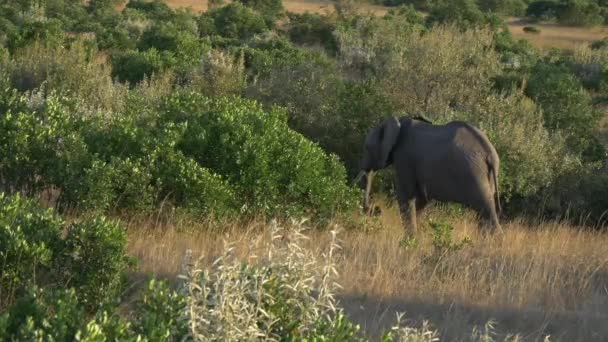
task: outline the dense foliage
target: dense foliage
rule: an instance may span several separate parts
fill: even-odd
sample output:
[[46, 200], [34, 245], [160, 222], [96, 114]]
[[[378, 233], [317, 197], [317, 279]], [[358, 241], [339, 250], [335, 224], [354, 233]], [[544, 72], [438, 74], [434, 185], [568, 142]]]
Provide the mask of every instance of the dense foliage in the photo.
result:
[[126, 239], [124, 229], [121, 225], [103, 218], [93, 218], [69, 225], [49, 210], [42, 209], [33, 201], [18, 196], [12, 197], [0, 192], [0, 258], [1, 292], [0, 303], [4, 307], [33, 287], [69, 287], [76, 290], [74, 300], [89, 310], [93, 310], [102, 305], [111, 304], [118, 299], [124, 285], [123, 275], [130, 265], [130, 261], [126, 254]]
[[457, 21], [466, 25], [477, 25], [481, 23], [496, 21], [492, 19], [494, 14], [509, 16], [527, 17], [538, 20], [552, 20], [564, 25], [581, 26], [594, 26], [608, 23], [608, 3], [602, 0], [458, 0], [454, 1], [446, 0], [378, 0], [377, 2], [387, 6], [411, 6], [421, 11], [429, 12], [431, 21], [440, 20], [440, 21], [451, 20]]
[[[3, 46], [0, 59], [2, 70], [2, 161], [0, 171], [3, 190], [33, 195], [55, 188], [57, 207], [62, 209], [150, 211], [166, 201], [193, 214], [221, 216], [237, 214], [304, 214], [326, 218], [345, 208], [353, 208], [355, 196], [339, 163], [343, 161], [348, 178], [356, 175], [361, 144], [367, 130], [385, 116], [398, 113], [422, 113], [440, 123], [455, 118], [467, 119], [487, 130], [504, 160], [501, 181], [508, 210], [539, 202], [539, 198], [558, 196], [554, 203], [569, 203], [570, 194], [555, 189], [558, 180], [578, 172], [606, 178], [599, 170], [606, 153], [601, 131], [603, 91], [607, 86], [608, 57], [599, 43], [573, 55], [556, 51], [544, 55], [523, 42], [514, 40], [495, 13], [521, 12], [525, 4], [530, 16], [542, 16], [543, 7], [584, 8], [585, 0], [556, 2], [480, 1], [413, 1], [380, 17], [356, 15], [342, 8], [336, 15], [285, 15], [280, 1], [241, 1], [226, 5], [216, 2], [209, 11], [198, 15], [188, 10], [174, 10], [161, 2], [133, 1], [117, 12], [112, 1], [96, 1], [85, 4], [51, 1], [21, 6], [2, 4]], [[416, 9], [430, 12], [426, 19]], [[318, 144], [326, 153], [305, 139]]]
[[[514, 39], [498, 15], [521, 15], [573, 25], [598, 25], [608, 18], [606, 1], [387, 0], [386, 4], [401, 5], [382, 16], [358, 15], [345, 0], [334, 15], [286, 13], [279, 0], [210, 1], [209, 11], [198, 14], [188, 10], [176, 10], [159, 1], [130, 0], [125, 4], [111, 0], [45, 0], [37, 1], [0, 1], [0, 340], [176, 340], [194, 336], [202, 340], [248, 338], [263, 333], [277, 340], [357, 340], [359, 329], [346, 318], [333, 300], [332, 262], [316, 260], [296, 245], [273, 240], [273, 253], [253, 264], [226, 254], [210, 268], [192, 268], [179, 292], [163, 282], [151, 281], [126, 320], [117, 307], [124, 293], [125, 273], [133, 264], [126, 254], [126, 234], [121, 223], [104, 217], [168, 212], [211, 221], [262, 216], [266, 218], [311, 217], [316, 225], [340, 214], [354, 221], [359, 193], [352, 185], [366, 132], [388, 115], [423, 114], [439, 124], [455, 119], [467, 120], [486, 132], [501, 156], [500, 189], [507, 216], [531, 214], [585, 219], [588, 224], [608, 221], [608, 181], [606, 115], [608, 80], [608, 44], [603, 41], [571, 51], [538, 51], [526, 42]], [[450, 225], [435, 224], [433, 244], [440, 254], [460, 249], [466, 243], [453, 243]], [[386, 172], [377, 185], [390, 194], [391, 182]], [[409, 328], [392, 331], [397, 336], [419, 333]], [[420, 336], [433, 337], [435, 333], [423, 329]], [[37, 202], [56, 209], [41, 209]]]

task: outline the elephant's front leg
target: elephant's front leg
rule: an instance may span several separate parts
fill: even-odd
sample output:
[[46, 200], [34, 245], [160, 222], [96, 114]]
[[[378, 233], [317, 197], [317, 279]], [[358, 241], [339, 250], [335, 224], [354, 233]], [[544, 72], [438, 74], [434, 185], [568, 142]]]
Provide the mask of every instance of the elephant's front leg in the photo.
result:
[[410, 199], [407, 203], [408, 207], [409, 219], [410, 235], [414, 237], [417, 233], [417, 224], [416, 203], [416, 199], [414, 198]]
[[414, 237], [417, 233], [416, 198], [412, 196], [407, 192], [398, 191], [398, 198], [401, 216], [403, 224], [405, 228], [406, 237]]

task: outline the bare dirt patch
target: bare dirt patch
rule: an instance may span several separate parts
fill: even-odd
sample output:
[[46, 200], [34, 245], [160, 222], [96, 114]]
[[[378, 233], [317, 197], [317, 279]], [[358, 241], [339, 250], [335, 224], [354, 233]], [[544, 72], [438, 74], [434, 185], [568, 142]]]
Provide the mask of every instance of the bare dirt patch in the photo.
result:
[[[608, 37], [608, 27], [604, 26], [590, 28], [576, 27], [571, 27], [548, 23], [535, 24], [527, 21], [515, 18], [511, 18], [507, 20], [509, 28], [515, 37], [519, 38], [526, 39], [532, 44], [537, 47], [544, 48], [557, 48], [572, 49], [578, 45], [583, 44], [587, 44]], [[537, 27], [542, 31], [539, 33], [527, 33], [522, 30], [526, 26], [533, 26]]]

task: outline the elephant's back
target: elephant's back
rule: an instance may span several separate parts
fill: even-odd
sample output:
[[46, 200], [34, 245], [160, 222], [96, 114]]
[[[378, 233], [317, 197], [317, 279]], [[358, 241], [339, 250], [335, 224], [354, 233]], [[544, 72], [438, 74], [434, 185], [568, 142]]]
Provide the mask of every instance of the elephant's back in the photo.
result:
[[451, 141], [456, 145], [470, 151], [481, 153], [491, 158], [494, 162], [498, 163], [499, 160], [498, 155], [494, 147], [485, 133], [478, 128], [462, 121], [454, 121], [445, 125], [448, 130], [453, 132], [451, 136]]

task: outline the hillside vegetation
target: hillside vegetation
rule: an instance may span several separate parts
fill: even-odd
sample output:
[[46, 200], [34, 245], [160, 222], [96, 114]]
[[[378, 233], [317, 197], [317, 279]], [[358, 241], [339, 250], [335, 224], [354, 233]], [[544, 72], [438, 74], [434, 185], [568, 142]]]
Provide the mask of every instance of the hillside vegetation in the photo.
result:
[[[524, 40], [515, 39], [495, 12], [471, 0], [396, 7], [382, 15], [361, 14], [351, 2], [339, 2], [328, 15], [287, 13], [281, 0], [216, 2], [205, 12], [169, 8], [164, 2], [95, 0], [47, 0], [36, 2], [0, 2], [0, 339], [5, 340], [275, 340], [351, 340], [370, 338], [401, 341], [470, 338], [477, 340], [557, 337], [566, 340], [586, 340], [607, 334], [600, 322], [605, 319], [607, 252], [603, 230], [608, 220], [608, 180], [606, 120], [608, 81], [608, 46], [602, 41], [570, 51], [540, 51]], [[382, 172], [374, 190], [388, 199], [380, 217], [366, 217], [360, 214], [361, 191], [354, 183], [365, 133], [386, 116], [421, 114], [440, 124], [455, 119], [468, 121], [485, 131], [501, 156], [500, 185], [505, 236], [483, 236], [465, 207], [438, 204], [422, 219], [423, 232], [416, 240], [400, 240], [403, 232], [395, 208], [391, 171]], [[395, 311], [405, 311], [413, 321], [395, 321]], [[341, 243], [327, 231], [340, 230]], [[491, 318], [507, 321], [492, 327]]]

